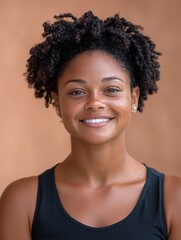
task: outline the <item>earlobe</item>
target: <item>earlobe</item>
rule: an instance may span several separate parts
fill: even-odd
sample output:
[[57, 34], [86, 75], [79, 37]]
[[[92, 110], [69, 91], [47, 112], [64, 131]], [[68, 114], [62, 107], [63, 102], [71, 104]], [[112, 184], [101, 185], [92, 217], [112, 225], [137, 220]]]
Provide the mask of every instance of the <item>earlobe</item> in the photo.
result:
[[53, 92], [51, 92], [52, 100], [52, 104], [55, 109], [56, 112], [59, 117], [61, 117], [61, 113], [59, 104], [58, 97], [57, 93]]
[[138, 102], [140, 93], [140, 90], [138, 86], [137, 86], [133, 88], [132, 91], [132, 104], [136, 104], [137, 106]]
[[134, 104], [132, 106], [132, 111], [134, 114], [137, 110], [137, 106], [138, 105]]
[[132, 91], [132, 102], [131, 100], [132, 104], [132, 112], [135, 113], [136, 112], [138, 107], [138, 103], [140, 92], [140, 90], [138, 86], [137, 86], [133, 88]]
[[52, 99], [52, 103], [53, 107], [57, 108], [58, 106], [59, 108], [58, 97], [57, 93], [53, 92], [51, 92]]
[[56, 103], [58, 103], [58, 97], [57, 93], [56, 93], [52, 91], [51, 93], [52, 101], [53, 106], [55, 106]]

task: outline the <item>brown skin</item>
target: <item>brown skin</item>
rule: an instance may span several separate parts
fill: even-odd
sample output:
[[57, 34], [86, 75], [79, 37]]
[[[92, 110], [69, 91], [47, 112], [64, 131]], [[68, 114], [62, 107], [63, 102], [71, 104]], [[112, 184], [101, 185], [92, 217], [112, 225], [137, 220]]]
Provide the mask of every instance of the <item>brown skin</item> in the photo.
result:
[[[72, 217], [85, 224], [90, 226], [99, 227], [108, 226], [125, 218], [131, 211], [138, 200], [146, 179], [146, 170], [144, 166], [129, 155], [126, 150], [125, 143], [125, 132], [130, 122], [132, 113], [132, 105], [138, 103], [139, 89], [135, 88], [131, 92], [129, 74], [124, 70], [120, 66], [110, 55], [99, 51], [91, 52], [84, 52], [73, 59], [65, 70], [59, 80], [58, 89], [58, 94], [52, 93], [57, 110], [59, 110], [66, 129], [70, 133], [71, 137], [72, 150], [69, 156], [60, 164], [55, 168], [55, 179], [58, 192], [65, 209]], [[0, 239], [5, 240], [31, 240], [31, 229], [36, 202], [37, 186], [37, 177], [32, 177], [18, 180], [7, 187], [0, 200]], [[181, 218], [181, 180], [177, 177], [165, 176], [165, 209], [169, 236], [168, 240], [179, 240], [181, 235], [181, 230], [180, 226]], [[82, 120], [99, 117], [100, 118], [107, 116], [110, 120], [104, 124], [98, 125], [82, 122]]]

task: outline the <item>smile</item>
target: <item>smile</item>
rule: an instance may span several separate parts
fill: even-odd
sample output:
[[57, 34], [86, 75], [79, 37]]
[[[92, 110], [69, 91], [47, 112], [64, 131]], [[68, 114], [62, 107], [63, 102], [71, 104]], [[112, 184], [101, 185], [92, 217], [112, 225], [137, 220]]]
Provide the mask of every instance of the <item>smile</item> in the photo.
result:
[[101, 118], [95, 117], [97, 118], [91, 118], [80, 120], [80, 122], [82, 122], [85, 126], [93, 128], [103, 127], [109, 124], [114, 118], [106, 117], [101, 117], [103, 118], [99, 117]]
[[100, 123], [107, 122], [111, 119], [105, 118], [101, 118], [99, 119], [91, 119], [83, 120], [83, 122], [88, 123]]

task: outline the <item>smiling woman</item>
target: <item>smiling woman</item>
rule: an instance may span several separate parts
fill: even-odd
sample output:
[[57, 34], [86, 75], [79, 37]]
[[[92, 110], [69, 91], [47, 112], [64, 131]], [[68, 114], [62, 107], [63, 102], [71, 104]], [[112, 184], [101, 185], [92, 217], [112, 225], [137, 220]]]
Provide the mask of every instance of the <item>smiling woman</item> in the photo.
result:
[[139, 95], [139, 87], [130, 88], [130, 76], [112, 56], [102, 51], [95, 50], [93, 51], [86, 51], [74, 57], [74, 59], [69, 62], [68, 67], [58, 79], [58, 94], [52, 92], [52, 95], [62, 118], [65, 127], [72, 137], [72, 141], [79, 139], [91, 143], [102, 144], [108, 141], [114, 140], [118, 141], [115, 136], [119, 138], [124, 139], [121, 133], [124, 135], [124, 131], [130, 121], [131, 115], [132, 105], [137, 106]]
[[91, 12], [87, 12], [79, 19], [70, 14], [64, 14], [55, 17], [56, 21], [52, 24], [44, 23], [44, 41], [33, 47], [30, 51], [30, 58], [28, 59], [26, 76], [29, 86], [34, 88], [36, 97], [44, 97], [46, 106], [52, 104], [63, 123], [71, 138], [71, 151], [65, 160], [42, 173], [37, 177], [31, 177], [19, 180], [9, 185], [2, 195], [0, 202], [0, 239], [5, 240], [41, 240], [79, 239], [93, 240], [111, 239], [118, 240], [122, 239], [157, 240], [179, 240], [181, 235], [180, 225], [181, 217], [180, 207], [181, 197], [181, 181], [179, 177], [167, 176], [141, 163], [128, 154], [126, 149], [125, 138], [126, 130], [130, 123], [133, 113], [143, 110], [144, 102], [149, 95], [157, 91], [157, 82], [159, 78], [159, 67], [158, 58], [160, 54], [155, 49], [155, 45], [150, 38], [141, 33], [142, 28], [129, 22], [118, 15], [102, 20], [95, 16]]

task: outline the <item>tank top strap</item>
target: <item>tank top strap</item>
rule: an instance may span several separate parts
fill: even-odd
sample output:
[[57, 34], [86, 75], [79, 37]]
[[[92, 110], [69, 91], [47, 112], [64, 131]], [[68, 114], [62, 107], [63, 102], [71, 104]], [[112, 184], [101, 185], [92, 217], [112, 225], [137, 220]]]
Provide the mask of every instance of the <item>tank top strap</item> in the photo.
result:
[[[32, 226], [32, 235], [36, 235], [37, 232], [39, 232], [39, 228], [43, 225], [43, 218], [49, 215], [50, 214], [49, 212], [50, 206], [53, 207], [52, 202], [54, 202], [52, 191], [52, 183], [54, 180], [54, 171], [55, 167], [59, 164], [56, 164], [56, 165], [40, 174], [39, 176], [38, 174], [38, 183], [37, 196], [35, 209]], [[52, 214], [53, 212], [51, 208]]]
[[[165, 174], [162, 173], [150, 167], [146, 166], [147, 170], [147, 181], [149, 182], [147, 191], [146, 195], [144, 199], [144, 203], [142, 206], [142, 212], [154, 219], [158, 219], [159, 225], [160, 225], [160, 229], [162, 229], [163, 235], [166, 236], [167, 234], [167, 228], [165, 212], [164, 203], [164, 182]], [[151, 208], [149, 207], [153, 206], [155, 207]]]

